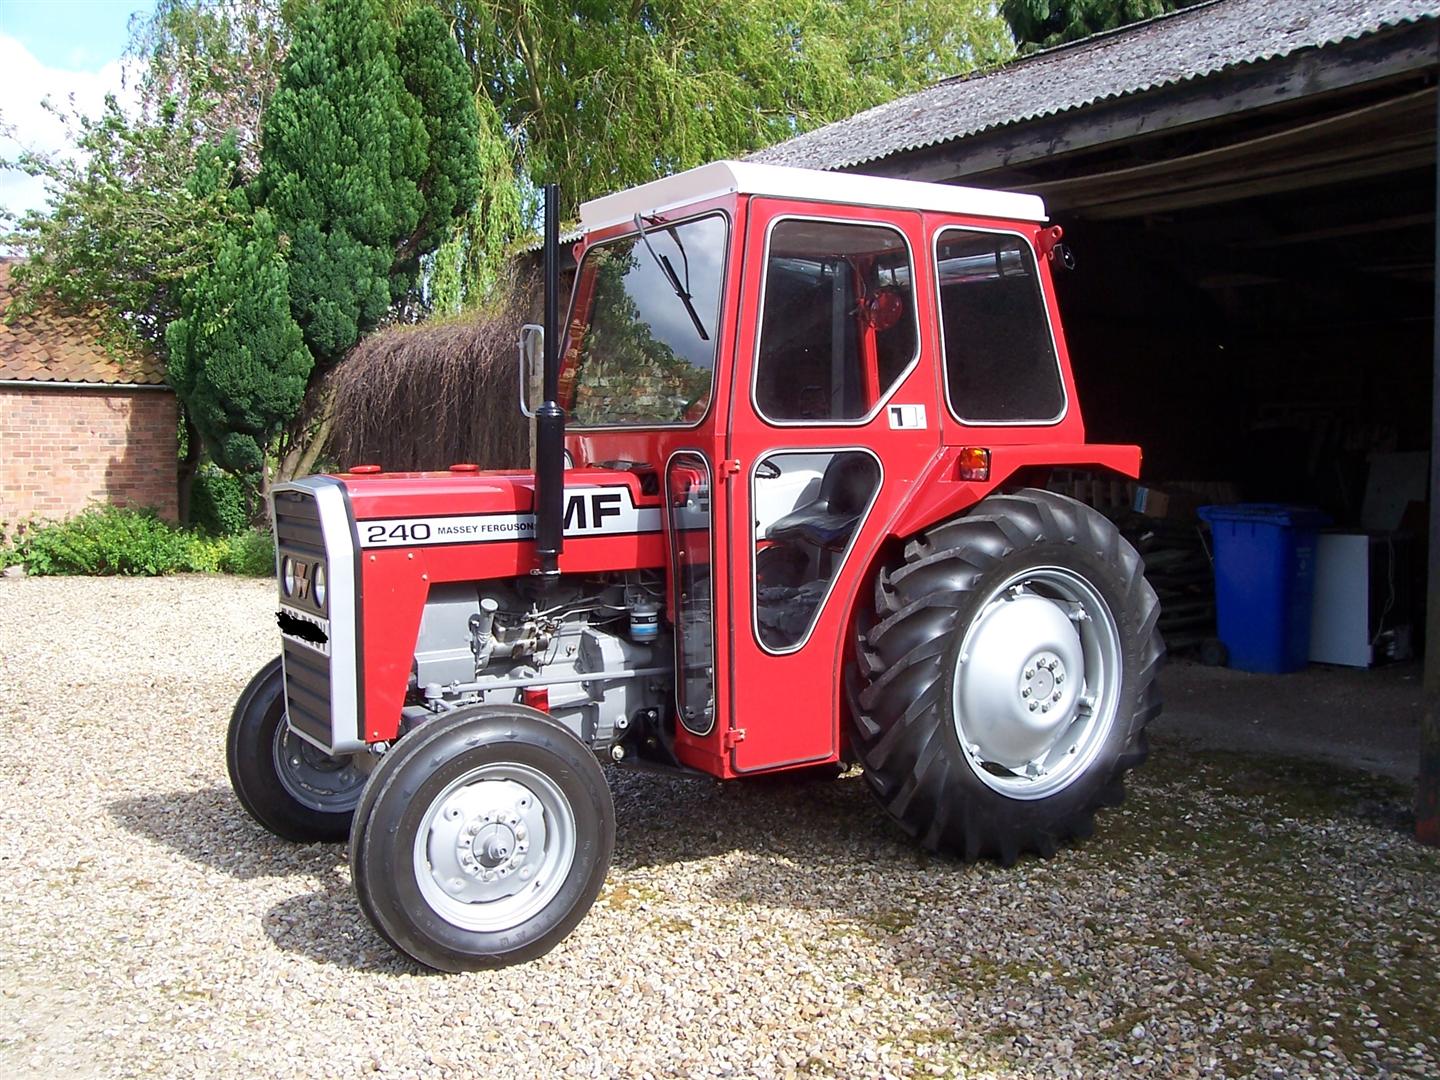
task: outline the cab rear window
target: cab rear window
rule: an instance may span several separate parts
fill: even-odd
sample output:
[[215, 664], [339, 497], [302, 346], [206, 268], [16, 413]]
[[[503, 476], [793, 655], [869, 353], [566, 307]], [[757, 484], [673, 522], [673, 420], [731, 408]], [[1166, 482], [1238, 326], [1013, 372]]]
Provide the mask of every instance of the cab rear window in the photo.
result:
[[957, 418], [972, 423], [1048, 423], [1059, 419], [1065, 409], [1065, 397], [1052, 333], [1031, 247], [1018, 235], [947, 228], [938, 235], [936, 253], [939, 300], [949, 408]]

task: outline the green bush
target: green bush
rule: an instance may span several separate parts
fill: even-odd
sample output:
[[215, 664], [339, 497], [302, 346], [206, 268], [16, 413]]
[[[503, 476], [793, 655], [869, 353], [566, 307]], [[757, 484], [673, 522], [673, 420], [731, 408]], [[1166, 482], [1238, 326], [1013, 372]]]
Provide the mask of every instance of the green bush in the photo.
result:
[[212, 536], [230, 537], [240, 535], [250, 528], [250, 502], [247, 487], [240, 478], [207, 464], [197, 471], [191, 488], [190, 519], [192, 524]]
[[66, 521], [43, 523], [27, 530], [15, 545], [16, 560], [24, 563], [30, 574], [88, 574], [159, 575], [187, 568], [190, 538], [150, 512], [111, 506], [95, 506]]
[[267, 530], [250, 529], [238, 535], [226, 538], [226, 549], [220, 560], [219, 569], [227, 573], [251, 576], [271, 576], [275, 573], [276, 557], [273, 535]]
[[261, 576], [274, 572], [274, 548], [269, 533], [251, 529], [231, 537], [212, 537], [179, 528], [157, 517], [153, 512], [99, 504], [65, 521], [32, 523], [19, 532], [11, 545], [0, 549], [0, 566], [23, 562], [29, 575], [160, 575], [178, 572], [221, 572]]

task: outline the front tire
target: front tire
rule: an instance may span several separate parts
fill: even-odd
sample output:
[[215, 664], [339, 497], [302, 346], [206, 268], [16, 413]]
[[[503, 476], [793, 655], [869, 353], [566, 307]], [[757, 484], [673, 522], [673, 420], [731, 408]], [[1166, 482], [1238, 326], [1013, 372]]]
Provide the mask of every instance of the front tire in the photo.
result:
[[1029, 490], [984, 500], [972, 515], [937, 526], [906, 545], [903, 562], [879, 575], [874, 616], [863, 619], [850, 684], [851, 739], [872, 789], [891, 816], [927, 848], [972, 859], [990, 855], [1009, 865], [1022, 851], [1049, 855], [1068, 839], [1090, 835], [1096, 810], [1123, 800], [1123, 774], [1146, 757], [1145, 725], [1160, 711], [1156, 675], [1165, 651], [1157, 627], [1159, 605], [1139, 557], [1108, 519], [1090, 507], [1047, 491]]
[[291, 732], [286, 722], [282, 662], [278, 656], [256, 673], [237, 701], [227, 735], [227, 766], [233, 790], [245, 811], [270, 832], [282, 838], [300, 842], [333, 841], [345, 839], [366, 778], [348, 759], [331, 757]]
[[614, 845], [615, 816], [608, 784], [592, 752], [546, 715], [522, 706], [482, 704], [429, 722], [396, 743], [374, 772], [352, 830], [350, 866], [361, 908], [388, 942], [424, 966], [453, 972], [491, 968], [530, 960], [549, 951], [575, 927], [594, 902], [605, 879]]

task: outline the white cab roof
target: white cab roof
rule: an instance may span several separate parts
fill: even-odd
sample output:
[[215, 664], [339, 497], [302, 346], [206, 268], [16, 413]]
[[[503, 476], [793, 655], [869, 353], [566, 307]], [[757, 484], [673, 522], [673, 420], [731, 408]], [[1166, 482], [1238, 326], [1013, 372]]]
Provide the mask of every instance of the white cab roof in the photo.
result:
[[922, 210], [986, 217], [1042, 222], [1048, 219], [1040, 196], [966, 187], [736, 161], [718, 161], [581, 204], [581, 225], [587, 232], [632, 220], [635, 214], [647, 215], [717, 196], [738, 193], [877, 207]]

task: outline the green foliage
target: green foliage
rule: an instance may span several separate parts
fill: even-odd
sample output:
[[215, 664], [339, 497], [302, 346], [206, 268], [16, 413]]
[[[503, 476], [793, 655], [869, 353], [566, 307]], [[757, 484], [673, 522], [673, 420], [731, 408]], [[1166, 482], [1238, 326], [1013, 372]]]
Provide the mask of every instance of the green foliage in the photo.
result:
[[453, 221], [470, 210], [480, 193], [479, 160], [480, 120], [475, 107], [469, 72], [440, 13], [431, 7], [418, 7], [402, 23], [396, 41], [396, 54], [404, 85], [418, 105], [425, 133], [426, 163], [418, 182], [424, 205], [417, 228], [401, 242], [395, 258], [397, 270], [414, 275], [420, 253], [434, 251], [447, 237]]
[[158, 0], [149, 16], [134, 18], [128, 54], [142, 69], [136, 88], [143, 117], [154, 117], [170, 102], [178, 103], [194, 117], [196, 147], [215, 144], [230, 136], [239, 150], [240, 179], [249, 181], [257, 171], [261, 115], [274, 90], [290, 33], [286, 16], [309, 0]]
[[476, 148], [477, 177], [480, 195], [470, 210], [452, 225], [446, 241], [425, 261], [426, 303], [432, 313], [451, 316], [502, 299], [499, 295], [512, 245], [525, 232], [526, 212], [524, 191], [518, 181], [513, 151], [494, 104], [482, 94], [474, 99], [479, 124]]
[[308, 347], [320, 365], [332, 363], [385, 316], [392, 298], [391, 274], [398, 246], [419, 229], [426, 202], [418, 181], [429, 164], [424, 112], [401, 79], [393, 32], [376, 0], [324, 0], [302, 12], [277, 90], [265, 114], [261, 168], [252, 200], [268, 208], [290, 240], [291, 305]]
[[220, 572], [249, 576], [271, 576], [275, 573], [276, 557], [273, 535], [267, 530], [253, 528], [222, 540], [224, 545], [219, 561]]
[[469, 61], [477, 90], [491, 99], [515, 146], [528, 182], [559, 181], [571, 216], [579, 201], [705, 162], [754, 150], [955, 74], [1008, 59], [1014, 47], [1005, 23], [989, 0], [918, 0], [900, 5], [884, 0], [658, 0], [624, 5], [531, 0], [445, 0], [462, 50]]
[[230, 537], [210, 537], [174, 526], [149, 511], [98, 504], [65, 521], [28, 524], [10, 546], [0, 547], [0, 565], [24, 564], [27, 574], [38, 576], [61, 575], [102, 575], [153, 576], [179, 572], [222, 572], [262, 577], [274, 573], [274, 547], [270, 533], [249, 529]]
[[13, 272], [20, 291], [17, 312], [48, 296], [61, 308], [85, 310], [98, 306], [106, 315], [117, 345], [161, 344], [166, 327], [178, 310], [185, 283], [210, 264], [223, 237], [235, 221], [237, 209], [231, 195], [236, 157], [216, 149], [206, 154], [203, 183], [195, 184], [199, 119], [192, 109], [172, 101], [152, 119], [131, 120], [110, 97], [98, 119], [72, 118], [77, 128], [77, 159], [22, 154], [19, 167], [46, 180], [51, 200], [46, 210], [27, 214], [8, 240], [26, 256]]
[[289, 310], [287, 268], [279, 253], [277, 236], [269, 212], [258, 210], [248, 228], [235, 230], [222, 244], [213, 266], [199, 275], [183, 300], [181, 316], [170, 324], [167, 339], [170, 351], [169, 380], [179, 393], [214, 462], [229, 472], [258, 476], [263, 469], [267, 444], [299, 408], [313, 363]]
[[212, 536], [236, 536], [248, 531], [251, 520], [251, 489], [237, 476], [224, 472], [211, 464], [198, 469], [192, 481], [190, 508], [190, 521], [193, 526]]
[[1000, 6], [1018, 44], [1027, 51], [1054, 46], [1189, 6], [1200, 0], [1004, 0]]

